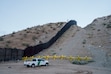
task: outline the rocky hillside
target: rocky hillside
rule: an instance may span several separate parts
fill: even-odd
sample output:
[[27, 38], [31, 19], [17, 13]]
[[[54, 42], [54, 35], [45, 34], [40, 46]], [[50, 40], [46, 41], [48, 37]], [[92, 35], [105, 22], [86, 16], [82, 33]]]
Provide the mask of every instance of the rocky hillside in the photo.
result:
[[111, 62], [110, 64], [111, 60], [111, 15], [110, 15], [108, 16], [107, 16], [95, 19], [93, 22], [84, 28], [79, 27], [77, 26], [73, 26], [60, 37], [51, 47], [43, 51], [36, 55], [62, 55], [71, 56], [69, 55], [74, 56], [91, 56], [94, 60], [95, 62], [88, 65], [94, 66], [105, 67], [111, 67]]
[[41, 26], [36, 26], [29, 28], [26, 29], [18, 32], [13, 32], [12, 34], [6, 35], [0, 37], [0, 48], [11, 48], [24, 49], [29, 46], [32, 46], [46, 42], [52, 38], [60, 29], [64, 26], [65, 22], [59, 22], [55, 23], [51, 23], [45, 24]]
[[[107, 51], [110, 55], [111, 51], [111, 45], [110, 47], [111, 43], [111, 16], [107, 16], [99, 18], [96, 19], [90, 24], [84, 28], [81, 28], [77, 26], [72, 26], [61, 38], [57, 40], [55, 44], [51, 46], [47, 51], [46, 49], [44, 54], [50, 54], [50, 55], [54, 54], [58, 54], [62, 55], [60, 54], [71, 55], [90, 55], [91, 57], [91, 52], [88, 52], [91, 50], [89, 50], [91, 47], [92, 46], [96, 48], [103, 49], [103, 50], [107, 50]], [[42, 54], [44, 53], [42, 52], [41, 52]]]
[[111, 15], [109, 16], [107, 16], [100, 18], [95, 19], [93, 22], [86, 27], [84, 28], [87, 32], [88, 37], [87, 38], [88, 42], [92, 45], [103, 48], [104, 49], [110, 50], [111, 48], [110, 44], [111, 46]]

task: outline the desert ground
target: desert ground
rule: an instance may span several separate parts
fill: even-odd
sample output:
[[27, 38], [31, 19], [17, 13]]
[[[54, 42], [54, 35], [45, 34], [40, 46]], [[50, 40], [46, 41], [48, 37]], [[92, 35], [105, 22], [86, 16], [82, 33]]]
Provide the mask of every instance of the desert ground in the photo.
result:
[[[0, 74], [111, 74], [111, 68], [104, 67], [100, 67], [90, 66], [91, 63], [90, 63], [86, 65], [75, 65], [70, 62], [67, 60], [49, 60], [50, 64], [49, 66], [44, 66], [32, 68], [28, 68], [23, 65], [23, 61], [15, 62], [10, 61], [12, 62], [4, 62], [0, 63]], [[96, 62], [92, 62], [93, 64]]]

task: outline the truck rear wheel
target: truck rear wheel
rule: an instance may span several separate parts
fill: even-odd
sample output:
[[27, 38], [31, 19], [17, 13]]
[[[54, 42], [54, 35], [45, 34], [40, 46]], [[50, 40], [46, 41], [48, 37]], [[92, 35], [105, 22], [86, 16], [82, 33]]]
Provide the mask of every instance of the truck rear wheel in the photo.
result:
[[27, 67], [30, 67], [28, 64]]
[[35, 64], [31, 64], [33, 65], [30, 67], [34, 68], [35, 66]]

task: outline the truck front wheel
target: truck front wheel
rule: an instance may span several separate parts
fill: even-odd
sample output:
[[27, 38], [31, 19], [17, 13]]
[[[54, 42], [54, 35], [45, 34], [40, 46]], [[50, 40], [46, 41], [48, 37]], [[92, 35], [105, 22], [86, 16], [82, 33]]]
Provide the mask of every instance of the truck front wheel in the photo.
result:
[[45, 66], [48, 66], [49, 64], [50, 63], [46, 63]]

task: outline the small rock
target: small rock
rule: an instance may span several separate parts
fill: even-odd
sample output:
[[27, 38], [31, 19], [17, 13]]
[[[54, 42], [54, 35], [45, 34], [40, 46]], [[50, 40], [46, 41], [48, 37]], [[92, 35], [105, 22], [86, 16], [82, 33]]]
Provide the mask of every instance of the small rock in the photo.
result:
[[8, 68], [12, 68], [10, 65]]

